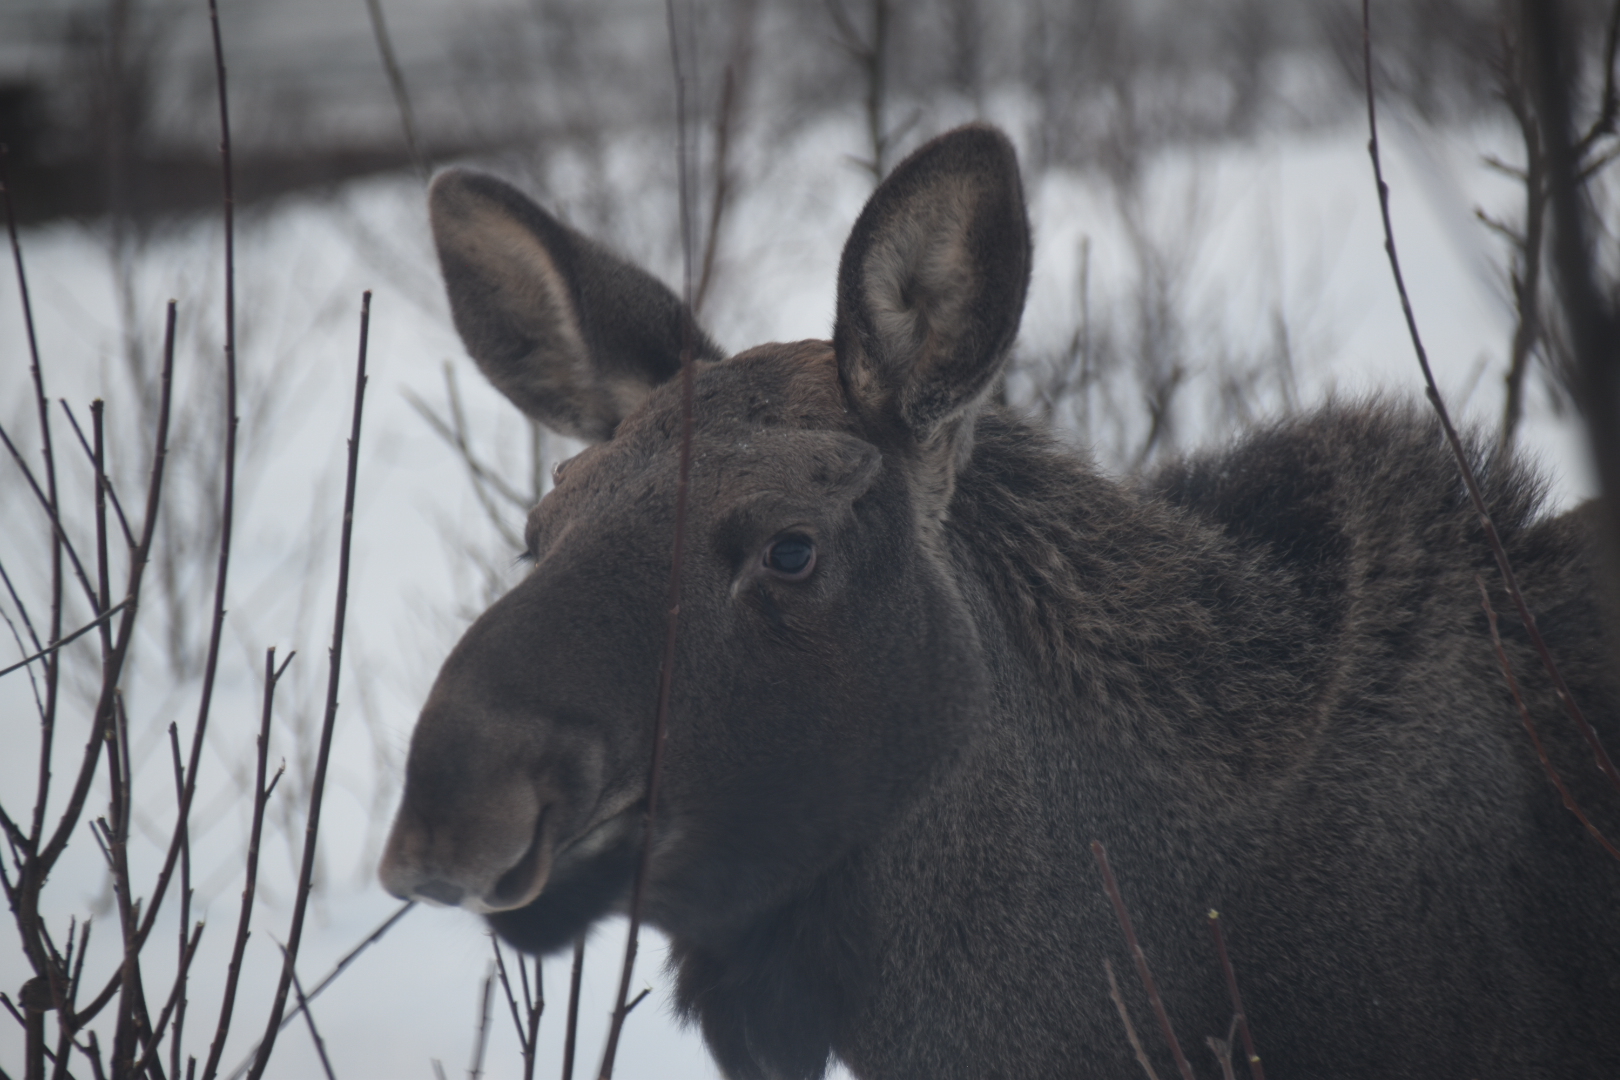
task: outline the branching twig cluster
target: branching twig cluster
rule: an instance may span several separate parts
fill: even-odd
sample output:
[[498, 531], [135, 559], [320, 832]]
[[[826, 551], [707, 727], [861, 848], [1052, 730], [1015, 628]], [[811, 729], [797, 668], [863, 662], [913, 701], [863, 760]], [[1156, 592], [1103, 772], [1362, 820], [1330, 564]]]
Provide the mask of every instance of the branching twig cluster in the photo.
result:
[[[1194, 1080], [1195, 1074], [1178, 1041], [1157, 984], [1138, 940], [1132, 920], [1103, 844], [1095, 839], [1090, 844], [1108, 897], [1162, 1035], [1170, 1051], [1182, 1080]], [[1246, 1060], [1252, 1080], [1264, 1080], [1264, 1072], [1249, 1029], [1247, 1018], [1219, 923], [1219, 913], [1212, 909], [1208, 914], [1208, 921], [1233, 1010], [1230, 1026], [1225, 1038], [1206, 1036], [1206, 1042], [1215, 1056], [1224, 1080], [1233, 1080], [1231, 1057], [1234, 1036], [1241, 1032]], [[1160, 1080], [1136, 1031], [1110, 961], [1104, 958], [1103, 965], [1111, 999], [1120, 1018], [1127, 1040], [1148, 1080]]]
[[[221, 133], [226, 279], [221, 507], [211, 628], [195, 723], [185, 752], [177, 723], [167, 725], [176, 810], [156, 876], [142, 892], [130, 857], [136, 781], [131, 752], [131, 719], [124, 692], [164, 502], [175, 375], [177, 304], [167, 305], [149, 475], [137, 535], [109, 476], [103, 402], [91, 403], [89, 440], [65, 400], [62, 407], [94, 472], [93, 559], [80, 555], [58, 485], [49, 403], [10, 189], [0, 181], [28, 340], [41, 446], [37, 469], [7, 431], [0, 431], [13, 463], [34, 497], [50, 535], [49, 610], [42, 638], [27, 599], [0, 567], [15, 620], [6, 616], [23, 659], [0, 672], [0, 677], [26, 668], [35, 685], [40, 730], [38, 770], [31, 813], [21, 822], [0, 806], [9, 862], [0, 854], [0, 878], [33, 976], [8, 1008], [24, 1031], [24, 1076], [31, 1080], [70, 1076], [73, 1055], [84, 1058], [95, 1077], [195, 1078], [198, 1058], [184, 1056], [187, 987], [205, 924], [192, 920], [191, 816], [221, 650], [234, 515], [237, 414], [232, 164], [225, 68], [218, 15], [210, 3]], [[87, 822], [111, 881], [121, 945], [116, 966], [96, 990], [87, 983], [86, 960], [93, 923], [72, 918], [60, 942], [50, 927], [42, 897], [52, 873], [84, 823], [94, 778], [105, 761], [108, 808]], [[266, 651], [253, 800], [242, 900], [221, 1007], [201, 1076], [214, 1080], [229, 1030], [257, 886], [258, 857], [264, 816], [282, 771], [268, 772], [275, 689], [292, 657], [276, 665], [274, 649]], [[282, 991], [292, 982], [302, 1006], [308, 1002], [293, 972], [324, 785], [324, 766], [336, 709], [336, 672], [341, 659], [344, 599], [354, 502], [369, 293], [362, 307], [361, 339], [340, 561], [338, 606], [323, 743], [307, 823], [305, 868], [284, 963]], [[100, 685], [88, 715], [87, 738], [65, 797], [51, 798], [56, 739], [64, 716], [62, 688], [72, 643], [95, 631]], [[154, 994], [142, 960], [151, 952], [153, 931], [177, 874], [179, 911], [174, 974], [167, 988]], [[62, 632], [70, 585], [77, 588], [94, 616], [73, 632]], [[280, 998], [257, 1062], [261, 1072], [282, 1017]], [[111, 1006], [111, 1044], [90, 1026]], [[109, 504], [118, 518], [118, 533], [109, 529]], [[317, 1033], [317, 1050], [331, 1073]]]

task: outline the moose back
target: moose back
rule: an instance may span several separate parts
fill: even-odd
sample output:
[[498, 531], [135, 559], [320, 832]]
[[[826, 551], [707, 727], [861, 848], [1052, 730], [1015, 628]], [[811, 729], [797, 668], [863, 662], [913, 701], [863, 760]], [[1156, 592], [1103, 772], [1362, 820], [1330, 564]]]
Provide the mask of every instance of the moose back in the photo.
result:
[[[411, 741], [404, 795], [380, 872], [390, 892], [470, 908], [521, 949], [554, 951], [627, 903], [639, 853], [665, 629], [682, 422], [681, 349], [695, 356], [690, 492], [671, 706], [644, 912], [671, 939], [678, 1000], [730, 1077], [818, 1078], [835, 1056], [860, 1078], [1129, 1077], [1139, 1069], [1108, 990], [1106, 960], [1160, 1073], [1171, 1072], [1087, 845], [1103, 840], [1184, 1044], [1227, 1036], [1233, 1012], [1204, 918], [1219, 909], [1259, 1051], [1272, 1077], [1557, 1078], [1620, 1076], [1620, 874], [1545, 779], [1492, 654], [1475, 575], [1496, 582], [1489, 552], [1434, 422], [1378, 401], [1331, 406], [1130, 485], [1105, 477], [1025, 420], [988, 402], [1022, 317], [1031, 247], [1015, 153], [996, 130], [974, 125], [934, 139], [897, 167], [862, 210], [840, 260], [833, 340], [763, 345], [727, 358], [667, 289], [487, 175], [448, 170], [432, 184], [431, 220], [457, 329], [486, 376], [529, 416], [588, 442], [527, 521], [528, 575], [470, 627], [439, 673]], [[1601, 627], [1583, 513], [1538, 516], [1538, 482], [1513, 462], [1477, 454], [1489, 505], [1565, 675], [1604, 739], [1620, 740], [1620, 692]], [[1522, 632], [1506, 632], [1508, 651], [1553, 760], [1599, 825], [1620, 833], [1620, 807], [1563, 719]]]

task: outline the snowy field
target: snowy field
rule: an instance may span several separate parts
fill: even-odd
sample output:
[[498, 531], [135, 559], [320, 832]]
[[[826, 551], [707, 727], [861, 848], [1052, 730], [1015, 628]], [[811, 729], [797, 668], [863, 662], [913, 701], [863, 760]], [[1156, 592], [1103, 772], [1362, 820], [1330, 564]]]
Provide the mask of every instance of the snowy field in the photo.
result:
[[[197, 916], [208, 921], [193, 973], [187, 1052], [206, 1052], [238, 902], [263, 649], [299, 652], [279, 695], [272, 758], [290, 762], [272, 808], [261, 894], [227, 1064], [242, 1058], [262, 1029], [290, 908], [313, 737], [320, 722], [360, 291], [375, 292], [348, 639], [316, 898], [298, 966], [306, 986], [397, 906], [373, 877], [411, 726], [440, 660], [485, 599], [485, 563], [510, 580], [516, 569], [477, 502], [460, 461], [410, 405], [408, 394], [444, 408], [444, 363], [453, 363], [478, 453], [526, 476], [526, 426], [465, 359], [439, 287], [418, 182], [391, 177], [351, 184], [329, 198], [288, 200], [240, 220], [237, 259], [242, 383], [241, 474], [223, 659], [192, 834]], [[1161, 153], [1148, 164], [1142, 220], [1185, 271], [1177, 291], [1192, 360], [1182, 446], [1228, 437], [1200, 420], [1200, 349], [1255, 348], [1280, 316], [1287, 322], [1300, 402], [1371, 391], [1418, 397], [1420, 382], [1382, 251], [1363, 130], [1352, 126], [1302, 137]], [[220, 227], [215, 219], [170, 230], [139, 247], [123, 295], [104, 234], [61, 224], [22, 235], [49, 395], [68, 399], [82, 418], [92, 397], [106, 398], [118, 489], [137, 518], [148, 435], [135, 429], [120, 304], [151, 361], [159, 348], [164, 300], [180, 301], [178, 449], [176, 496], [194, 507], [217, 453], [217, 417], [206, 417], [222, 335]], [[1487, 149], [1512, 156], [1497, 129], [1405, 130], [1391, 126], [1385, 143], [1398, 235], [1416, 308], [1444, 392], [1460, 414], [1495, 428], [1511, 323], [1496, 243], [1471, 214], [1476, 205], [1511, 217], [1516, 190], [1478, 164]], [[707, 325], [727, 349], [830, 334], [837, 254], [870, 183], [845, 157], [861, 142], [854, 122], [813, 125], [763, 159], [745, 163], [751, 178], [731, 216]], [[429, 1077], [435, 1057], [451, 1075], [468, 1062], [490, 946], [479, 920], [457, 911], [416, 909], [313, 1006], [338, 1077]], [[1131, 261], [1112, 194], [1098, 176], [1051, 171], [1028, 180], [1037, 256], [1021, 350], [1052, 350], [1073, 332], [1082, 241], [1089, 241], [1091, 309], [1120, 302]], [[142, 640], [128, 700], [138, 787], [136, 882], [150, 882], [174, 811], [166, 728], [172, 719], [187, 739], [198, 707], [195, 679], [173, 677], [158, 639]], [[609, 154], [610, 181], [628, 195], [610, 238], [626, 254], [675, 282], [668, 136], [626, 137]], [[654, 991], [629, 1020], [618, 1075], [677, 1079], [715, 1076], [698, 1036], [673, 1020], [660, 940], [647, 939], [633, 986]], [[70, 915], [96, 914], [87, 981], [98, 987], [115, 965], [116, 918], [96, 844], [81, 833], [47, 888], [49, 925], [62, 934]], [[1592, 492], [1577, 428], [1533, 381], [1522, 440], [1550, 477], [1555, 506], [1566, 507]], [[32, 804], [38, 725], [25, 675], [0, 678], [0, 798], [15, 818]], [[0, 421], [30, 451], [39, 445], [15, 278], [0, 274]], [[44, 594], [43, 518], [8, 463], [0, 480], [0, 558], [36, 605]], [[617, 920], [593, 935], [584, 985], [579, 1076], [595, 1068], [624, 940]], [[567, 981], [567, 957], [548, 963], [539, 1071], [556, 1074]], [[59, 735], [53, 808], [78, 761], [88, 708], [82, 686], [67, 693]], [[485, 1074], [519, 1076], [518, 1046], [498, 988]], [[89, 472], [58, 412], [52, 420], [67, 497], [88, 508]], [[301, 1025], [282, 1035], [269, 1076], [318, 1076], [312, 1045]], [[213, 556], [197, 551], [188, 582], [192, 636], [205, 635]], [[148, 987], [166, 987], [175, 934], [173, 894], [148, 957]], [[585, 207], [589, 175], [560, 162], [547, 177], [551, 205]], [[17, 988], [28, 971], [8, 920], [0, 950], [0, 987]], [[20, 1075], [22, 1029], [0, 1016], [0, 1067]], [[87, 508], [70, 518], [82, 551], [90, 549]], [[75, 654], [87, 681], [95, 668], [93, 644]], [[69, 604], [68, 626], [85, 621], [81, 602]]]

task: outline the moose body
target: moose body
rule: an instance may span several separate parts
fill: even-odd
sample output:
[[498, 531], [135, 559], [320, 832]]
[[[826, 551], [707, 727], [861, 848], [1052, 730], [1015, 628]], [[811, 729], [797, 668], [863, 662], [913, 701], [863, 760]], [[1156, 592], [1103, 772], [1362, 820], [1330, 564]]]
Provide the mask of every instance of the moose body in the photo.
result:
[[[1229, 1036], [1232, 1008], [1204, 918], [1219, 909], [1259, 1051], [1271, 1077], [1546, 1078], [1620, 1076], [1620, 871], [1561, 804], [1519, 722], [1491, 648], [1475, 575], [1496, 585], [1492, 560], [1435, 423], [1406, 408], [1366, 401], [1284, 421], [1130, 486], [1106, 477], [1025, 420], [985, 403], [1016, 331], [1028, 278], [1029, 238], [1015, 158], [1002, 135], [973, 126], [939, 137], [901, 164], [864, 209], [843, 254], [833, 341], [762, 346], [725, 359], [667, 290], [487, 176], [443, 173], [430, 196], [436, 239], [458, 329], [487, 376], [530, 415], [590, 441], [528, 521], [529, 575], [474, 623], [447, 660], [419, 720], [381, 877], [392, 892], [470, 907], [519, 947], [550, 952], [627, 903], [640, 849], [664, 634], [683, 418], [679, 356], [694, 353], [690, 494], [671, 705], [644, 911], [671, 939], [679, 1002], [730, 1077], [819, 1077], [834, 1056], [861, 1078], [1124, 1077], [1139, 1072], [1103, 970], [1110, 960], [1149, 1056], [1172, 1075], [1088, 845], [1103, 840], [1184, 1046]], [[1487, 501], [1566, 677], [1604, 739], [1620, 737], [1620, 691], [1602, 630], [1582, 513], [1538, 517], [1538, 483], [1513, 462], [1479, 455]], [[1557, 706], [1522, 632], [1504, 626], [1507, 648], [1552, 758], [1598, 825], [1614, 830], [1620, 812]]]

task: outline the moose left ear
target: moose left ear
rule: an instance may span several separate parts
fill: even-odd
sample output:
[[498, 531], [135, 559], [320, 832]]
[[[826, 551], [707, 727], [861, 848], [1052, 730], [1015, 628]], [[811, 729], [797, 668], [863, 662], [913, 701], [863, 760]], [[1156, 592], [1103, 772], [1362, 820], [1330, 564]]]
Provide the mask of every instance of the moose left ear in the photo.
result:
[[969, 125], [936, 138], [905, 159], [878, 188], [856, 222], [840, 263], [834, 340], [841, 376], [853, 404], [869, 421], [884, 427], [897, 424], [914, 440], [925, 444], [975, 403], [998, 374], [1018, 328], [1028, 283], [1031, 258], [1029, 232], [1015, 151], [1005, 136], [989, 126]]

